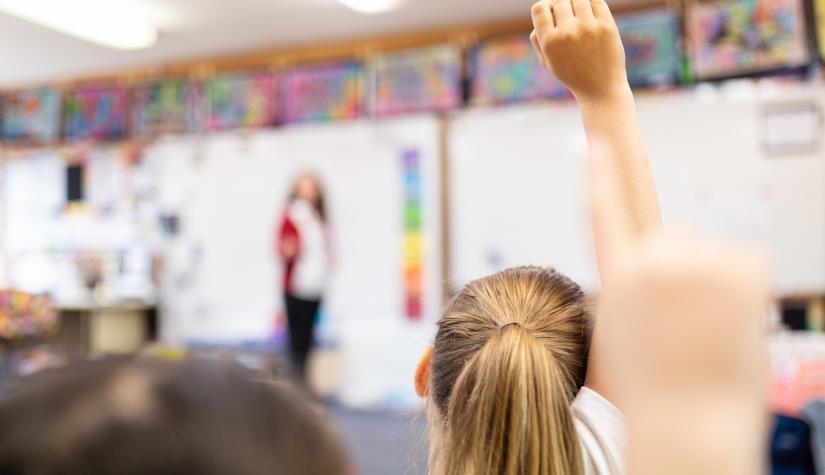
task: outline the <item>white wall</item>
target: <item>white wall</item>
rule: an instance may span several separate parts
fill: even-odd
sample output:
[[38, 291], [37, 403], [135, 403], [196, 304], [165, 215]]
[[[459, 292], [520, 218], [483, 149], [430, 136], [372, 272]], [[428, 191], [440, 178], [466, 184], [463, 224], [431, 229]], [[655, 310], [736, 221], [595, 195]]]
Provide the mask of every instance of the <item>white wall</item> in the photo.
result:
[[[170, 338], [185, 342], [236, 343], [265, 340], [272, 335], [275, 315], [281, 310], [280, 268], [274, 253], [274, 234], [293, 178], [304, 169], [316, 172], [324, 183], [334, 237], [336, 271], [324, 305], [331, 333], [339, 344], [343, 360], [343, 401], [360, 406], [383, 404], [407, 405], [416, 403], [411, 381], [420, 352], [430, 342], [441, 303], [441, 271], [439, 244], [438, 122], [432, 118], [412, 118], [379, 123], [365, 122], [219, 135], [204, 139], [172, 138], [156, 145], [149, 154], [158, 174], [178, 177], [164, 180], [163, 199], [182, 216], [183, 233], [170, 248], [171, 273], [165, 297], [173, 324]], [[402, 152], [409, 148], [419, 149], [423, 176], [426, 292], [424, 320], [413, 323], [404, 317], [402, 278], [403, 187]], [[189, 163], [181, 166], [175, 164], [179, 159]], [[176, 285], [182, 276], [185, 285]]]
[[[799, 156], [768, 157], [763, 149], [762, 108], [768, 104], [804, 99], [824, 106], [822, 84], [763, 84], [736, 83], [725, 87], [638, 96], [638, 110], [661, 201], [666, 226], [687, 226], [715, 235], [764, 247], [774, 259], [774, 288], [781, 294], [825, 292], [825, 150], [821, 146], [815, 153]], [[573, 102], [513, 108], [468, 111], [457, 118], [451, 130], [451, 278], [460, 284], [504, 267], [522, 264], [553, 265], [578, 280], [587, 288], [594, 289], [597, 283], [590, 232], [583, 197], [583, 162], [585, 143], [578, 113]]]
[[[281, 311], [279, 269], [272, 249], [275, 229], [291, 181], [300, 170], [314, 169], [326, 184], [338, 263], [326, 303], [326, 335], [335, 338], [343, 358], [343, 401], [354, 406], [417, 405], [410, 380], [421, 349], [431, 340], [441, 305], [439, 186], [439, 127], [436, 118], [420, 117], [388, 121], [317, 125], [199, 137], [168, 137], [152, 145], [132, 178], [134, 190], [153, 197], [138, 213], [137, 227], [153, 221], [158, 209], [182, 216], [182, 235], [162, 245], [167, 258], [162, 295], [167, 317], [163, 331], [167, 342], [236, 344], [271, 339], [276, 315]], [[802, 156], [767, 157], [762, 148], [761, 105], [804, 98], [824, 104], [822, 84], [793, 84], [639, 96], [638, 109], [668, 226], [686, 223], [703, 231], [763, 245], [775, 259], [775, 289], [782, 294], [825, 292], [825, 150]], [[571, 102], [496, 109], [474, 109], [455, 114], [449, 129], [451, 255], [452, 283], [459, 284], [508, 266], [524, 264], [553, 265], [593, 290], [597, 283], [582, 183], [585, 142], [576, 106]], [[15, 225], [4, 238], [5, 243], [22, 243], [36, 254], [65, 237], [45, 224], [58, 213], [64, 166], [53, 154], [11, 164], [6, 171], [8, 221]], [[409, 146], [420, 149], [424, 180], [427, 297], [424, 321], [412, 323], [404, 318], [402, 291], [403, 181], [401, 154]], [[55, 193], [37, 193], [40, 184]], [[24, 208], [41, 209], [33, 218]], [[15, 230], [36, 233], [31, 238]]]

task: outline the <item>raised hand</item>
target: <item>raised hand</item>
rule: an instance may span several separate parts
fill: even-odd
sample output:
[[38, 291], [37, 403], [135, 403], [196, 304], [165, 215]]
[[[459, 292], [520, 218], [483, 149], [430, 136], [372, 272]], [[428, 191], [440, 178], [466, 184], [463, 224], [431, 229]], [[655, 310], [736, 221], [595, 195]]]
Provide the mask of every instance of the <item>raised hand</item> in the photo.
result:
[[534, 29], [531, 35], [531, 41], [542, 64], [570, 89], [579, 101], [600, 100], [629, 90], [625, 67], [625, 56], [618, 30], [609, 8], [604, 0], [542, 0], [532, 6], [532, 17]]

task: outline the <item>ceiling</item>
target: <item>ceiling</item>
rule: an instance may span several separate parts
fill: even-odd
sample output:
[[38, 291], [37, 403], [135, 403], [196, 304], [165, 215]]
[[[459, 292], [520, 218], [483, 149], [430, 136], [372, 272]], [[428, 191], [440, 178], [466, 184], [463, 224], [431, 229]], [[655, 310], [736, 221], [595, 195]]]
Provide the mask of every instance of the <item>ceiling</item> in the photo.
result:
[[354, 13], [333, 0], [107, 0], [123, 3], [158, 28], [159, 38], [155, 46], [141, 51], [119, 51], [99, 46], [49, 30], [0, 12], [0, 31], [4, 32], [0, 47], [0, 87], [15, 87], [106, 73], [137, 67], [159, 66], [170, 62], [208, 57], [271, 47], [435, 29], [449, 26], [512, 20], [528, 16], [532, 0], [403, 0], [402, 6], [391, 12], [373, 16]]

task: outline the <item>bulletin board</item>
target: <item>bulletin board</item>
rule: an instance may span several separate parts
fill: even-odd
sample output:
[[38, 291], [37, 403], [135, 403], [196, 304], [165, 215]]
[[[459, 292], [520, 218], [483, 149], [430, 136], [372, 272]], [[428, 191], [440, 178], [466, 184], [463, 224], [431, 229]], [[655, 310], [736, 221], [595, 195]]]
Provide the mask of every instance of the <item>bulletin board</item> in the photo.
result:
[[472, 103], [479, 105], [490, 105], [551, 98], [561, 98], [567, 94], [565, 86], [545, 70], [535, 53], [527, 34], [519, 34], [490, 39], [481, 43], [471, 54], [471, 64], [473, 80], [471, 88]]
[[666, 10], [656, 10], [647, 12], [619, 16], [616, 21], [619, 28], [626, 55], [628, 78], [631, 86], [658, 86], [675, 84], [678, 78], [682, 61], [680, 49], [681, 34], [679, 18], [673, 13]]
[[216, 131], [247, 127], [264, 127], [274, 125], [278, 119], [279, 102], [277, 92], [277, 78], [274, 73], [267, 71], [247, 72], [229, 73], [216, 76], [205, 82], [203, 97], [207, 110], [206, 125], [209, 130]]
[[127, 134], [129, 97], [128, 90], [124, 87], [111, 85], [96, 87], [97, 86], [79, 87], [66, 93], [64, 101], [64, 133], [67, 140], [81, 140], [85, 139], [102, 140], [118, 140], [124, 138]]
[[194, 132], [200, 130], [200, 125], [196, 116], [196, 102], [199, 98], [200, 89], [196, 83], [191, 83], [182, 79], [166, 79], [151, 82], [136, 88], [133, 95], [133, 122], [134, 132], [139, 135], [174, 132]]
[[371, 86], [369, 92], [370, 98], [374, 103], [372, 110], [376, 115], [381, 116], [424, 111], [441, 111], [453, 108], [461, 103], [462, 57], [460, 49], [453, 46], [439, 46], [377, 56], [369, 65], [369, 74]]
[[[773, 257], [775, 291], [781, 295], [825, 292], [825, 150], [819, 149], [805, 156], [768, 157], [763, 148], [758, 117], [764, 103], [745, 91], [711, 91], [698, 99], [690, 92], [638, 98], [638, 111], [659, 193], [666, 227], [687, 225], [702, 232], [761, 247]], [[583, 175], [586, 144], [577, 109], [573, 105], [551, 104], [500, 111], [468, 111], [461, 114], [451, 128], [450, 167], [451, 281], [455, 286], [507, 267], [524, 264], [555, 266], [592, 291], [598, 288], [591, 232], [584, 202]], [[822, 84], [805, 85], [778, 86], [770, 101], [809, 100], [823, 107]]]
[[721, 78], [757, 72], [802, 66], [810, 61], [805, 21], [804, 2], [800, 0], [717, 0], [708, 2], [693, 2], [685, 11], [685, 30], [688, 54], [693, 72], [697, 79]]
[[29, 144], [49, 144], [54, 142], [59, 138], [60, 114], [60, 94], [58, 90], [50, 88], [40, 89], [10, 93], [2, 98], [2, 132], [0, 136], [4, 140], [10, 142], [21, 142]]
[[292, 123], [301, 122], [313, 122], [336, 121], [353, 119], [362, 115], [364, 103], [363, 67], [360, 63], [350, 62], [307, 66], [289, 71], [284, 77], [285, 101], [285, 120]]
[[[322, 340], [330, 336], [340, 351], [344, 370], [342, 400], [351, 406], [413, 406], [419, 403], [409, 382], [422, 348], [430, 342], [441, 304], [440, 221], [438, 170], [439, 122], [434, 118], [414, 117], [377, 123], [361, 122], [331, 125], [311, 125], [275, 130], [219, 134], [201, 140], [191, 137], [171, 137], [156, 144], [146, 154], [147, 165], [158, 177], [162, 213], [179, 215], [180, 229], [167, 245], [168, 266], [163, 301], [179, 342], [190, 344], [221, 344], [238, 345], [275, 338], [276, 321], [282, 314], [281, 265], [275, 255], [275, 235], [293, 179], [306, 169], [319, 175], [326, 192], [335, 258], [334, 275], [322, 310], [324, 322]], [[410, 290], [405, 278], [410, 250], [405, 245], [413, 223], [420, 247], [417, 252], [422, 309], [412, 319], [407, 306]], [[405, 213], [410, 210], [409, 173], [415, 173], [416, 220], [410, 224]]]

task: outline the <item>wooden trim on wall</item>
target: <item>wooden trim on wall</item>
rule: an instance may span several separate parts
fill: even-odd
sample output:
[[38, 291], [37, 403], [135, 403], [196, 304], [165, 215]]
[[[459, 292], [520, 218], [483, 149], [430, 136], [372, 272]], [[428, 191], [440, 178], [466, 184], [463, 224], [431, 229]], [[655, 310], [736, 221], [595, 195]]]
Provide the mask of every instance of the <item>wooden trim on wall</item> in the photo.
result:
[[439, 242], [441, 259], [442, 300], [445, 304], [452, 294], [454, 286], [451, 261], [451, 219], [452, 201], [450, 197], [450, 169], [449, 138], [451, 122], [450, 118], [442, 115], [439, 119], [439, 169], [440, 223], [441, 233]]

